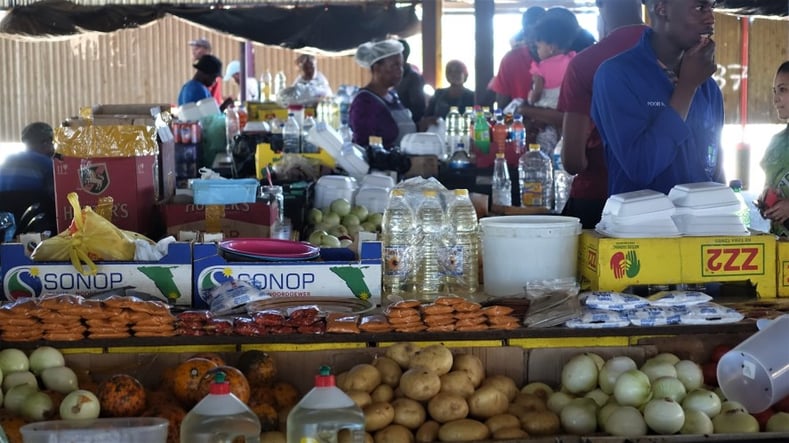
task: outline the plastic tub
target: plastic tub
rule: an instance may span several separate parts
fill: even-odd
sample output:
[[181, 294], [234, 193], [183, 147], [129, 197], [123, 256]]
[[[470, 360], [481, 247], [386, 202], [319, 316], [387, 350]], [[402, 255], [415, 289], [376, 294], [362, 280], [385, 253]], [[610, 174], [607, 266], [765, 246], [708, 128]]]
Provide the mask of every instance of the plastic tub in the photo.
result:
[[212, 179], [200, 179], [191, 181], [195, 204], [207, 205], [251, 203], [255, 203], [256, 201], [259, 182], [255, 179], [230, 179], [226, 180]]
[[363, 206], [368, 209], [369, 213], [383, 213], [389, 202], [389, 189], [381, 187], [362, 187], [357, 193], [355, 197], [355, 204]]
[[727, 399], [739, 402], [751, 413], [758, 413], [764, 411], [789, 394], [789, 353], [783, 351], [787, 337], [789, 337], [789, 315], [784, 315], [771, 321], [762, 329], [727, 353], [719, 360], [717, 368], [717, 377], [720, 388]]
[[370, 173], [361, 178], [361, 183], [360, 188], [363, 189], [367, 187], [378, 187], [385, 188], [391, 190], [395, 185], [395, 180], [391, 176], [378, 173]]
[[344, 198], [353, 204], [355, 194], [358, 188], [355, 178], [339, 175], [325, 175], [318, 179], [315, 186], [314, 208], [324, 209], [329, 207], [332, 201], [340, 198]]
[[490, 217], [480, 219], [483, 260], [484, 290], [488, 294], [494, 296], [510, 296], [524, 293], [524, 287], [527, 281], [560, 278], [576, 278], [578, 239], [581, 230], [580, 220], [575, 217], [525, 215], [527, 216], [514, 216]]
[[63, 420], [38, 422], [25, 425], [20, 428], [24, 443], [102, 443], [106, 442], [121, 443], [166, 443], [168, 427], [168, 421], [162, 418], [152, 417], [143, 417], [139, 418], [110, 418], [90, 419], [75, 421], [67, 421]]

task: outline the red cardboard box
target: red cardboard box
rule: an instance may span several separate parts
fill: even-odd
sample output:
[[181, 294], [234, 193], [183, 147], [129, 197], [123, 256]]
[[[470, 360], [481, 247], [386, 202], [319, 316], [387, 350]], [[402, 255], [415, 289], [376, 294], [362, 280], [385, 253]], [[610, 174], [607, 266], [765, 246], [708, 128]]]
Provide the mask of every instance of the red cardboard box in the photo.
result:
[[[276, 221], [277, 213], [275, 207], [263, 202], [259, 203], [225, 205], [225, 215], [221, 222], [221, 226], [224, 238], [253, 237], [268, 237], [270, 233], [270, 226]], [[179, 231], [205, 231], [205, 206], [191, 203], [167, 203], [160, 206], [162, 217], [167, 228], [167, 234], [177, 238]]]
[[155, 201], [154, 166], [156, 158], [153, 154], [133, 157], [97, 157], [93, 158], [67, 157], [55, 161], [54, 169], [55, 193], [58, 232], [66, 230], [73, 219], [73, 210], [67, 199], [68, 192], [77, 192], [81, 206], [89, 205], [95, 208], [100, 197], [112, 197], [114, 202], [112, 222], [119, 228], [147, 235], [150, 228]]

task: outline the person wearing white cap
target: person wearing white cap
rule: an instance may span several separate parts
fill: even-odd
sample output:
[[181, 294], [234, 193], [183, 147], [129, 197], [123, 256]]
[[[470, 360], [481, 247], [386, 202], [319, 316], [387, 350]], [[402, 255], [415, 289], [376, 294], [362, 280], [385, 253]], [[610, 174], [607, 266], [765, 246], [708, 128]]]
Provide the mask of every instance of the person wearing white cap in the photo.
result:
[[388, 149], [397, 146], [404, 135], [416, 132], [416, 126], [411, 117], [411, 113], [401, 102], [394, 88], [401, 80], [403, 73], [403, 46], [399, 41], [393, 39], [364, 43], [357, 48], [355, 59], [360, 66], [371, 69], [371, 81], [354, 96], [349, 109], [349, 124], [353, 132], [353, 143], [367, 147], [370, 135], [382, 137], [384, 147]]
[[[187, 42], [190, 47], [193, 60], [193, 63], [197, 63], [203, 55], [212, 55], [212, 46], [209, 40], [204, 37]], [[216, 81], [210, 86], [208, 88], [211, 95], [219, 106], [223, 103], [221, 73], [220, 76], [217, 76]]]
[[[259, 97], [260, 88], [257, 80], [253, 77], [246, 77], [246, 100], [242, 100], [239, 92], [238, 101], [257, 101]], [[232, 60], [227, 66], [224, 77], [224, 81], [230, 81], [231, 79], [238, 85], [240, 85], [241, 65], [238, 60]]]

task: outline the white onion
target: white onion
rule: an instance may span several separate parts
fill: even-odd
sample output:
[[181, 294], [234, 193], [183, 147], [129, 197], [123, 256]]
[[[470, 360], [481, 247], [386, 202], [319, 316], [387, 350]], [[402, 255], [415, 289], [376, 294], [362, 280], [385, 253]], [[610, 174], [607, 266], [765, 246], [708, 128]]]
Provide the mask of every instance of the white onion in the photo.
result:
[[667, 353], [661, 353], [649, 359], [648, 361], [652, 360], [657, 361], [662, 361], [667, 362], [673, 365], [680, 361], [679, 357], [672, 353], [665, 352]]
[[34, 374], [28, 371], [20, 371], [18, 372], [14, 372], [6, 375], [3, 380], [3, 384], [2, 388], [6, 393], [15, 386], [22, 384], [27, 384], [34, 387], [38, 388], [38, 382]]
[[605, 425], [610, 415], [616, 408], [620, 406], [615, 400], [611, 399], [610, 401], [600, 408], [598, 409], [597, 416], [598, 426], [600, 430], [605, 431]]
[[27, 384], [23, 384], [12, 387], [5, 395], [3, 403], [4, 407], [10, 411], [16, 413], [20, 412], [23, 403], [25, 399], [39, 390], [37, 388]]
[[700, 434], [707, 435], [712, 434], [714, 430], [712, 422], [709, 416], [700, 410], [685, 410], [685, 421], [680, 431], [681, 434]]
[[704, 379], [702, 369], [698, 364], [690, 360], [680, 360], [675, 366], [677, 374], [677, 378], [683, 383], [688, 391], [703, 387]]
[[648, 427], [658, 434], [667, 435], [676, 433], [682, 428], [685, 418], [684, 412], [680, 404], [673, 400], [668, 398], [656, 398], [647, 403], [644, 409], [644, 419]]
[[714, 433], [719, 434], [746, 433], [758, 433], [760, 429], [757, 419], [745, 411], [739, 410], [731, 410], [723, 414], [719, 414], [712, 419]]
[[575, 398], [571, 395], [565, 392], [561, 391], [557, 391], [550, 395], [547, 401], [547, 405], [548, 409], [557, 414], [560, 414], [561, 410]]
[[624, 372], [618, 377], [614, 387], [614, 397], [619, 404], [623, 406], [639, 406], [650, 400], [651, 392], [650, 381], [646, 374], [638, 370], [633, 369]]
[[610, 397], [610, 395], [604, 392], [599, 388], [591, 391], [587, 393], [584, 397], [589, 398], [595, 401], [598, 407], [601, 407], [607, 403]]
[[27, 355], [21, 350], [14, 348], [7, 348], [0, 351], [0, 369], [3, 374], [7, 375], [13, 372], [22, 371], [27, 371], [29, 368], [29, 361]]
[[605, 431], [610, 434], [615, 436], [630, 437], [636, 437], [646, 435], [647, 431], [647, 426], [640, 412], [635, 408], [631, 406], [619, 406], [610, 413], [605, 425]]
[[586, 352], [588, 353], [584, 353], [594, 360], [597, 367], [598, 371], [601, 369], [605, 362], [605, 359], [604, 359], [598, 354], [590, 352]]
[[647, 362], [639, 369], [648, 376], [650, 382], [654, 382], [657, 379], [663, 377], [677, 377], [677, 371], [673, 364], [666, 361], [652, 359]]
[[612, 358], [607, 361], [599, 372], [598, 381], [601, 390], [607, 394], [612, 394], [617, 377], [623, 372], [633, 369], [637, 369], [637, 364], [630, 357], [622, 356], [618, 356]]
[[562, 386], [570, 393], [575, 394], [584, 393], [590, 391], [596, 387], [598, 378], [598, 368], [594, 358], [590, 356], [590, 352], [576, 355], [567, 362], [562, 369], [561, 378]]
[[31, 421], [40, 421], [48, 419], [52, 417], [54, 412], [55, 407], [51, 398], [46, 393], [38, 391], [27, 397], [22, 403], [20, 413], [26, 418]]
[[769, 418], [766, 424], [766, 432], [789, 432], [789, 413], [783, 412], [777, 412]]
[[703, 389], [696, 389], [691, 391], [686, 395], [681, 404], [686, 411], [692, 409], [700, 410], [706, 414], [711, 418], [719, 414], [721, 409], [721, 402], [719, 397], [713, 392]]
[[669, 398], [677, 402], [681, 402], [684, 398], [687, 392], [683, 383], [678, 379], [674, 377], [660, 377], [652, 383], [652, 393], [654, 398]]
[[41, 372], [44, 369], [52, 367], [58, 367], [65, 366], [65, 360], [62, 353], [59, 350], [49, 346], [41, 346], [32, 352], [29, 357], [29, 361], [30, 371], [39, 376]]
[[41, 373], [41, 378], [46, 388], [61, 393], [66, 394], [78, 389], [78, 382], [77, 375], [70, 368], [63, 366], [58, 367], [52, 367], [44, 369]]
[[98, 399], [92, 392], [85, 390], [77, 390], [68, 394], [62, 401], [59, 408], [61, 418], [65, 420], [73, 420], [97, 418], [100, 413], [100, 403]]
[[576, 435], [587, 435], [595, 431], [597, 427], [597, 421], [596, 414], [597, 404], [591, 399], [583, 398], [573, 400], [562, 409], [560, 415], [560, 419], [562, 426], [566, 432]]
[[747, 411], [744, 406], [740, 403], [735, 401], [724, 401], [721, 405], [720, 414], [723, 414], [731, 410], [740, 410], [746, 412], [748, 412]]

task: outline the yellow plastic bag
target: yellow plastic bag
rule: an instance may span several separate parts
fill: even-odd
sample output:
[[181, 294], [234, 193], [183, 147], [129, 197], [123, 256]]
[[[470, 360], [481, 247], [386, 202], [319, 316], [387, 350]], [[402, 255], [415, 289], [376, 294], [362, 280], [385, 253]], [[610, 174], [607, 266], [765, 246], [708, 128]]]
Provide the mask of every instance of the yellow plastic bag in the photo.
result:
[[61, 261], [70, 260], [73, 266], [82, 274], [94, 275], [98, 269], [94, 261], [107, 260], [114, 260], [118, 261], [133, 260], [136, 248], [133, 236], [118, 228], [109, 221], [96, 213], [88, 205], [81, 209], [78, 198], [77, 193], [69, 193], [67, 198], [74, 211], [74, 217], [68, 229], [53, 237], [43, 241], [37, 246], [31, 255], [32, 260], [43, 261]]

